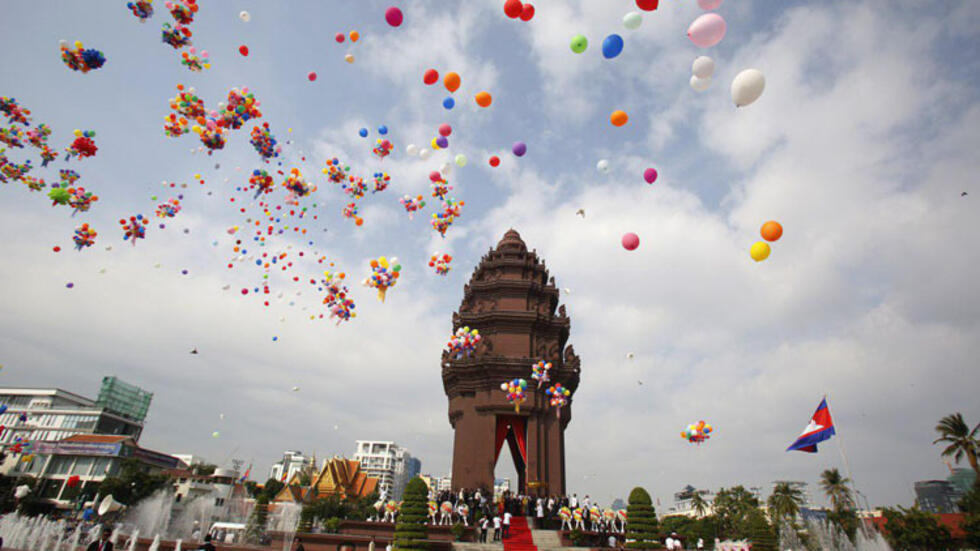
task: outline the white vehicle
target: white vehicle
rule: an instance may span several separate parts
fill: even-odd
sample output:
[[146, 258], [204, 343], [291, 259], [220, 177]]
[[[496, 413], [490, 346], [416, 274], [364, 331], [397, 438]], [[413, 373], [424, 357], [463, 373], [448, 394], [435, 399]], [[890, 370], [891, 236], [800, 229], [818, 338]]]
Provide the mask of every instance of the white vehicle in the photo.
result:
[[214, 522], [211, 526], [208, 532], [213, 542], [218, 543], [240, 543], [243, 539], [246, 525], [241, 523], [219, 522]]

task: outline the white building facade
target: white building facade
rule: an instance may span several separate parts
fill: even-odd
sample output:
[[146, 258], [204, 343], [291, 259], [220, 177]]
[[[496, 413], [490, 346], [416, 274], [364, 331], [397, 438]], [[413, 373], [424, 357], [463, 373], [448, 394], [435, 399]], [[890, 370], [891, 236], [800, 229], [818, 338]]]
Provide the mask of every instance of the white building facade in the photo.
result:
[[356, 450], [352, 459], [359, 461], [362, 469], [366, 474], [379, 479], [378, 490], [380, 494], [392, 499], [400, 500], [405, 486], [412, 477], [420, 475], [421, 463], [418, 459], [411, 456], [407, 449], [402, 447], [391, 441], [364, 441], [358, 440], [356, 444]]
[[306, 456], [300, 451], [288, 450], [284, 452], [282, 459], [272, 465], [269, 476], [284, 483], [288, 483], [296, 473], [306, 470], [313, 473], [315, 470], [315, 458]]

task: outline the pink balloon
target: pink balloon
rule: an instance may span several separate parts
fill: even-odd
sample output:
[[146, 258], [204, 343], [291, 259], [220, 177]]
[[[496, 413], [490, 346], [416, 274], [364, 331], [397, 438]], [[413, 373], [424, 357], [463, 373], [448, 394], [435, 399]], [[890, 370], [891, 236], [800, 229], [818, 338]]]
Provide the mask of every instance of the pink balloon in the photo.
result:
[[724, 19], [716, 13], [707, 13], [697, 18], [689, 27], [688, 32], [688, 36], [694, 44], [702, 48], [707, 48], [715, 45], [722, 40], [725, 35], [727, 29], [727, 25]]
[[631, 251], [636, 249], [639, 245], [639, 237], [634, 233], [625, 233], [622, 238], [622, 245], [626, 250]]
[[403, 13], [398, 7], [392, 6], [387, 9], [385, 13], [385, 19], [388, 24], [393, 27], [397, 27], [401, 25], [403, 21]]
[[721, 5], [723, 0], [698, 0], [698, 4], [701, 9], [706, 10], [712, 10], [716, 9]]
[[647, 168], [643, 174], [644, 179], [649, 185], [655, 182], [658, 176], [658, 172], [653, 168]]
[[308, 80], [312, 82], [316, 80], [317, 78], [317, 74], [314, 72], [309, 72], [307, 76]]
[[448, 137], [453, 132], [451, 127], [448, 123], [444, 123], [439, 126], [438, 131], [441, 136]]

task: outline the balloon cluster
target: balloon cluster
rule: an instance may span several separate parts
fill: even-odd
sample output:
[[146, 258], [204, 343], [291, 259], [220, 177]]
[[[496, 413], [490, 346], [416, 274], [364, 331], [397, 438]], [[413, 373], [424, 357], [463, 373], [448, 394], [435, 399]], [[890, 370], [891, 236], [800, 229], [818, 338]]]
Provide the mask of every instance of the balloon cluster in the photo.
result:
[[367, 191], [367, 185], [361, 177], [350, 176], [342, 185], [343, 190], [351, 199], [355, 200], [363, 198]]
[[177, 84], [178, 94], [169, 100], [169, 104], [171, 109], [181, 115], [194, 119], [205, 116], [206, 112], [204, 101], [195, 94], [195, 90], [192, 86], [185, 91], [183, 84]]
[[692, 75], [689, 83], [692, 89], [699, 92], [706, 90], [710, 86], [715, 67], [715, 62], [710, 57], [704, 56], [698, 56], [692, 64]]
[[432, 197], [442, 201], [444, 201], [453, 187], [449, 185], [440, 172], [436, 171], [432, 171], [429, 176], [431, 181]]
[[94, 229], [90, 227], [88, 223], [83, 223], [82, 225], [75, 228], [73, 239], [76, 249], [76, 250], [80, 251], [84, 248], [94, 245], [97, 233]]
[[526, 387], [527, 389], [527, 380], [515, 378], [510, 381], [501, 384], [501, 390], [507, 393], [506, 399], [515, 406], [515, 411], [519, 413], [520, 404], [524, 402], [527, 398]]
[[255, 193], [254, 198], [258, 198], [261, 194], [267, 194], [272, 192], [275, 186], [273, 178], [266, 170], [260, 169], [254, 169], [252, 175], [249, 180], [249, 189], [255, 189]]
[[373, 154], [377, 156], [382, 160], [389, 155], [392, 151], [394, 147], [392, 143], [388, 139], [384, 139], [378, 138], [376, 142], [376, 146], [372, 150]]
[[130, 217], [127, 219], [120, 219], [119, 223], [122, 227], [124, 235], [124, 240], [131, 240], [132, 244], [135, 246], [137, 239], [145, 239], [146, 224], [147, 222], [141, 213]]
[[685, 439], [690, 443], [700, 444], [710, 438], [710, 434], [714, 428], [701, 419], [698, 423], [689, 425], [687, 427], [684, 431], [681, 431], [681, 437]]
[[210, 69], [210, 59], [207, 50], [202, 50], [198, 56], [197, 53], [196, 48], [192, 46], [187, 50], [189, 51], [182, 52], [181, 64], [185, 66], [192, 72], [200, 72], [204, 69]]
[[152, 0], [138, 0], [134, 2], [128, 2], [127, 6], [133, 14], [133, 15], [139, 19], [141, 23], [145, 23], [145, 21], [153, 15], [154, 11], [152, 4]]
[[361, 226], [363, 223], [363, 219], [358, 216], [359, 212], [359, 208], [355, 202], [350, 202], [345, 205], [342, 210], [342, 216], [345, 218], [354, 220], [357, 226]]
[[538, 382], [538, 388], [542, 387], [542, 384], [549, 381], [550, 379], [549, 373], [553, 366], [552, 363], [539, 360], [536, 364], [532, 365], [532, 371], [531, 378]]
[[259, 108], [261, 104], [248, 89], [248, 87], [242, 88], [233, 88], [228, 92], [227, 101], [223, 108], [219, 102], [219, 110], [217, 114], [212, 114], [218, 121], [220, 126], [236, 130], [242, 127], [244, 123], [254, 118], [261, 118], [262, 114]]
[[46, 124], [42, 123], [37, 126], [38, 127], [30, 128], [26, 131], [26, 136], [28, 141], [33, 147], [40, 148], [47, 145], [48, 139], [52, 131]]
[[345, 277], [345, 273], [334, 274], [325, 270], [324, 275], [323, 285], [326, 289], [327, 295], [322, 301], [328, 308], [331, 319], [337, 317], [337, 326], [343, 321], [348, 321], [357, 315], [353, 311], [356, 306], [354, 302], [348, 296], [349, 290], [342, 284]]
[[87, 192], [84, 188], [80, 186], [76, 187], [72, 186], [67, 187], [63, 184], [59, 186], [57, 184], [52, 186], [53, 190], [49, 191], [48, 196], [52, 201], [52, 206], [59, 205], [67, 205], [73, 209], [72, 216], [79, 212], [84, 212], [88, 211], [92, 204], [99, 198], [91, 192]]
[[189, 123], [187, 119], [182, 116], [178, 117], [177, 113], [170, 113], [166, 118], [165, 116], [164, 132], [167, 137], [176, 138], [180, 137], [185, 134], [190, 132]]
[[424, 207], [426, 203], [425, 202], [422, 195], [419, 195], [413, 198], [407, 194], [398, 200], [408, 214], [410, 221], [413, 217], [414, 213]]
[[23, 184], [25, 184], [32, 192], [36, 191], [40, 191], [47, 186], [43, 178], [36, 178], [32, 176], [23, 176], [21, 180]]
[[163, 23], [161, 31], [161, 38], [162, 42], [169, 45], [176, 50], [191, 45], [192, 31], [187, 27], [180, 24], [173, 26], [169, 23]]
[[22, 140], [26, 134], [21, 129], [14, 127], [8, 128], [0, 128], [0, 143], [4, 143], [10, 147], [19, 148], [23, 148]]
[[261, 158], [267, 162], [272, 158], [278, 157], [281, 152], [281, 146], [277, 146], [277, 141], [271, 132], [268, 122], [252, 127], [250, 138], [250, 142]]
[[[227, 104], [220, 104], [217, 111], [207, 111], [202, 99], [196, 96], [193, 87], [185, 90], [183, 84], [177, 84], [178, 93], [176, 97], [170, 99], [170, 107], [176, 113], [197, 122], [190, 130], [198, 135], [202, 143], [208, 150], [209, 156], [215, 150], [223, 149], [226, 142], [224, 134], [226, 129], [236, 130], [241, 128], [246, 121], [263, 116], [258, 108], [260, 103], [246, 88], [230, 90], [227, 97]], [[168, 117], [165, 132], [172, 136], [182, 135], [183, 131], [180, 118]]]
[[349, 177], [350, 166], [342, 166], [337, 158], [326, 160], [326, 168], [322, 169], [323, 174], [327, 176], [330, 182], [337, 184], [343, 184]]
[[377, 172], [373, 174], [374, 186], [372, 193], [376, 193], [382, 191], [386, 189], [390, 183], [390, 177], [387, 173], [383, 172]]
[[549, 398], [549, 402], [551, 406], [556, 407], [556, 415], [560, 417], [561, 408], [566, 405], [571, 392], [560, 383], [557, 383], [546, 389], [545, 393]]
[[177, 23], [185, 25], [192, 23], [195, 15], [199, 8], [196, 3], [196, 0], [175, 0], [164, 3], [166, 8]]
[[61, 41], [60, 46], [62, 60], [64, 64], [74, 71], [80, 71], [84, 73], [101, 68], [107, 60], [101, 51], [94, 49], [84, 49], [83, 44], [79, 41], [74, 42], [74, 49], [69, 49], [66, 41]]
[[372, 269], [372, 274], [362, 282], [364, 286], [376, 289], [380, 300], [384, 302], [387, 290], [395, 286], [400, 275], [401, 266], [394, 257], [390, 261], [383, 256], [370, 261], [370, 265]]
[[95, 156], [98, 150], [98, 148], [92, 139], [95, 135], [95, 132], [90, 130], [83, 131], [75, 129], [74, 134], [76, 137], [72, 143], [66, 149], [66, 161], [72, 158], [76, 158], [80, 159]]
[[451, 269], [450, 264], [453, 258], [448, 254], [441, 254], [437, 252], [431, 256], [428, 263], [429, 267], [434, 268], [437, 275], [446, 276]]
[[431, 222], [434, 229], [444, 238], [446, 232], [453, 223], [457, 217], [461, 216], [461, 208], [465, 203], [462, 201], [457, 202], [454, 198], [447, 198], [443, 204], [443, 212], [433, 213]]
[[508, 17], [512, 19], [519, 19], [526, 22], [531, 20], [534, 16], [535, 10], [534, 6], [530, 3], [525, 2], [523, 3], [519, 0], [506, 0], [503, 6], [503, 10]]
[[471, 356], [482, 339], [477, 329], [470, 329], [467, 325], [458, 329], [455, 334], [451, 336], [447, 344], [447, 350], [450, 355], [454, 355], [457, 360], [462, 358]]
[[750, 249], [750, 255], [753, 260], [760, 262], [768, 258], [771, 252], [770, 245], [766, 242], [775, 242], [782, 236], [783, 230], [782, 225], [775, 221], [768, 221], [760, 228], [760, 233], [765, 241], [759, 241], [753, 244]]
[[60, 169], [59, 174], [61, 181], [61, 187], [69, 187], [75, 183], [80, 177], [79, 173], [73, 170], [69, 169]]
[[298, 168], [292, 168], [289, 175], [283, 183], [283, 186], [289, 191], [292, 196], [301, 198], [309, 195], [317, 189], [315, 185], [306, 181]]
[[155, 212], [156, 216], [160, 218], [173, 218], [180, 212], [181, 208], [180, 200], [177, 198], [172, 198], [167, 201], [158, 205]]
[[0, 182], [6, 183], [9, 179], [15, 181], [19, 181], [28, 174], [32, 169], [31, 161], [28, 160], [21, 164], [15, 163], [11, 161], [3, 154], [3, 150], [0, 150]]
[[31, 111], [21, 106], [15, 98], [5, 97], [0, 97], [0, 111], [8, 120], [8, 124], [22, 124], [29, 127], [31, 119]]

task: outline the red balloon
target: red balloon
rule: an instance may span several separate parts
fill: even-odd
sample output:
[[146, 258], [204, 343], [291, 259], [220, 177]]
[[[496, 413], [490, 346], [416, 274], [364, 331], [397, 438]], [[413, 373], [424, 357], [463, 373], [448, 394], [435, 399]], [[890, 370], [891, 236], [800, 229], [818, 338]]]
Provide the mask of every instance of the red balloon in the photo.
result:
[[426, 85], [430, 85], [434, 84], [438, 81], [439, 77], [439, 73], [434, 69], [429, 68], [424, 74], [423, 77], [423, 81]]
[[523, 8], [523, 3], [519, 0], [507, 0], [504, 4], [504, 11], [507, 16], [513, 19], [518, 17], [522, 14]]
[[249, 50], [247, 46], [243, 45], [239, 47], [239, 51], [242, 56], [246, 56], [247, 57], [249, 53]]
[[310, 82], [312, 82], [316, 80], [317, 79], [317, 75], [316, 73], [311, 71], [308, 75], [307, 77]]
[[338, 43], [343, 43], [345, 40], [345, 35], [342, 33], [337, 33], [335, 36], [335, 41]]
[[524, 4], [522, 11], [520, 14], [520, 19], [523, 21], [529, 21], [533, 18], [535, 13], [535, 9], [532, 4], [528, 3], [529, 4]]
[[658, 6], [659, 0], [635, 0], [637, 7], [645, 11], [652, 11], [656, 10]]
[[623, 235], [621, 242], [624, 248], [629, 251], [635, 250], [639, 245], [639, 237], [634, 233], [629, 232]]
[[495, 167], [496, 167], [500, 164], [500, 160], [498, 156], [494, 156], [490, 157], [489, 162], [490, 166]]

